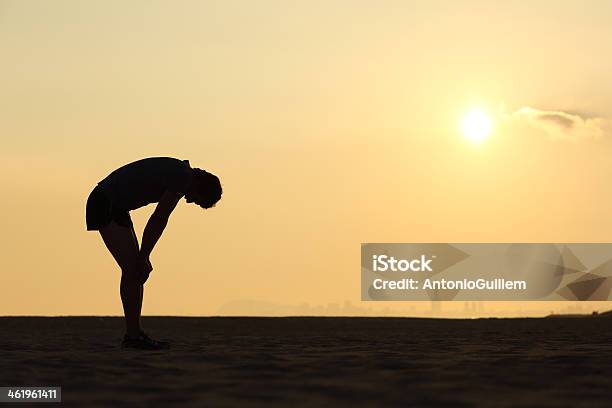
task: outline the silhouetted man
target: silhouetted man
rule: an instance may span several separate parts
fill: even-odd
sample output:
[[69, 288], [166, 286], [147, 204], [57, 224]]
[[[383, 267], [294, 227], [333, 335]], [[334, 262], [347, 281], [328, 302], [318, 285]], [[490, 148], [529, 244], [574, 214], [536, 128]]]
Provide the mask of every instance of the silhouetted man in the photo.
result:
[[[93, 189], [87, 201], [86, 212], [87, 230], [98, 230], [106, 246], [122, 270], [120, 289], [126, 324], [126, 333], [122, 342], [123, 347], [142, 349], [164, 349], [170, 347], [167, 342], [153, 340], [142, 331], [140, 324], [144, 286], [153, 268], [149, 260], [149, 256], [167, 224], [170, 215], [181, 198], [185, 197], [187, 203], [194, 203], [205, 209], [212, 208], [221, 197], [223, 189], [217, 176], [197, 168], [191, 168], [188, 161], [165, 157], [157, 157], [140, 160], [126, 165], [112, 172]], [[134, 230], [129, 211], [139, 208], [154, 202], [158, 203], [144, 230], [140, 249]]]

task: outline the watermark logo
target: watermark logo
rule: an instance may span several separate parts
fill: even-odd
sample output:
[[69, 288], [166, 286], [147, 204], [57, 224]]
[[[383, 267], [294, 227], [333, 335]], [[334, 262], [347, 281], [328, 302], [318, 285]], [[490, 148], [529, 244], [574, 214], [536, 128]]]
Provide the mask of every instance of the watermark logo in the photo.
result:
[[496, 243], [490, 244], [468, 243], [367, 243], [361, 245], [361, 300], [459, 300], [463, 301], [480, 300], [544, 300], [548, 301], [569, 300], [574, 301], [611, 300], [612, 278], [612, 244], [590, 243]]
[[433, 272], [430, 265], [434, 258], [429, 258], [425, 255], [421, 255], [419, 258], [407, 260], [408, 259], [396, 259], [392, 256], [382, 255], [372, 255], [372, 270], [375, 272], [387, 272], [385, 271], [402, 272], [412, 271], [416, 272], [423, 271]]

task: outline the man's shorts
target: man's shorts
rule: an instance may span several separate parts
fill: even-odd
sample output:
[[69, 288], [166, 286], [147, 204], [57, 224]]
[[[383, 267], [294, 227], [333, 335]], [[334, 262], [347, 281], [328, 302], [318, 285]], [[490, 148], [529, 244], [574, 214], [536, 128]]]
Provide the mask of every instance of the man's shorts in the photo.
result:
[[86, 210], [86, 223], [88, 231], [99, 230], [108, 225], [113, 221], [122, 226], [130, 228], [133, 228], [133, 226], [129, 211], [118, 208], [115, 207], [112, 202], [102, 188], [98, 184], [90, 194], [87, 201]]

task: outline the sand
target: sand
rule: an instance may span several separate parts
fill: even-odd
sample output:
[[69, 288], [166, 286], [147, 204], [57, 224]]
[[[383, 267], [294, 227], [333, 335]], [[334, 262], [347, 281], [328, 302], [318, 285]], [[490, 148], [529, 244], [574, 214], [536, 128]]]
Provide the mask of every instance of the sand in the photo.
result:
[[121, 319], [105, 317], [42, 318], [0, 317], [0, 386], [61, 385], [64, 405], [96, 407], [180, 406], [185, 407], [224, 406], [406, 406], [587, 407], [610, 406], [612, 399], [612, 318], [503, 319], [457, 320], [378, 318], [144, 318], [144, 327], [153, 335], [173, 340], [173, 350], [160, 352], [121, 350], [119, 345], [123, 324]]

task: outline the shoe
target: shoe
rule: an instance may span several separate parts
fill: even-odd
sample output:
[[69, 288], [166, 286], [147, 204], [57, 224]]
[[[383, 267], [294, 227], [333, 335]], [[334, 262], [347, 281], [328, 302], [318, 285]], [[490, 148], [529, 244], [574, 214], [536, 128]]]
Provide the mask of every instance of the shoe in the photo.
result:
[[152, 339], [142, 331], [138, 337], [131, 337], [126, 334], [123, 339], [121, 346], [124, 348], [129, 348], [143, 350], [165, 350], [170, 349], [170, 343], [163, 341], [157, 341]]
[[170, 343], [169, 341], [159, 340], [154, 340], [149, 337], [145, 332], [141, 330], [141, 336], [150, 341], [158, 344], [168, 349], [170, 348]]

